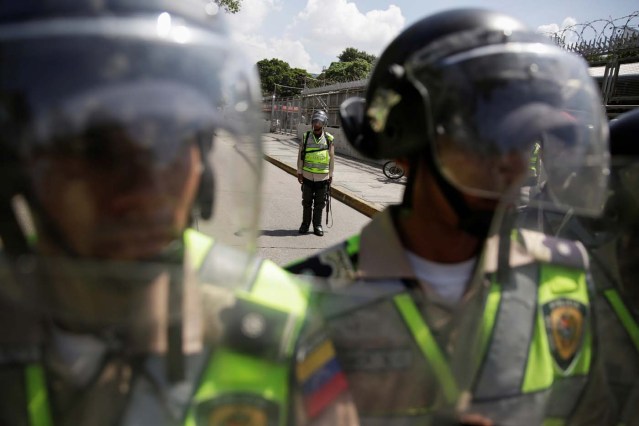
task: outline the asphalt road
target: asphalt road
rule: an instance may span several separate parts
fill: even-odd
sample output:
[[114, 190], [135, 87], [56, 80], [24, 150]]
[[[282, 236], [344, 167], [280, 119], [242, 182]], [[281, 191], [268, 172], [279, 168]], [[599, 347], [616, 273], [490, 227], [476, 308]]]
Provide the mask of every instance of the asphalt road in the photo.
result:
[[329, 213], [329, 222], [326, 226], [326, 213], [325, 209], [322, 219], [322, 225], [324, 229], [324, 237], [318, 237], [311, 233], [304, 235], [297, 234], [302, 218], [301, 193], [300, 185], [295, 177], [275, 166], [265, 161], [264, 168], [264, 184], [262, 190], [262, 209], [260, 217], [260, 235], [257, 241], [259, 255], [272, 260], [279, 265], [284, 265], [294, 260], [308, 256], [320, 250], [335, 244], [356, 233], [371, 219], [333, 198], [331, 203], [332, 217]]
[[[311, 233], [304, 235], [297, 234], [302, 218], [301, 189], [296, 177], [263, 159], [261, 154], [239, 146], [229, 138], [219, 135], [216, 139], [212, 154], [215, 185], [214, 195], [215, 199], [213, 218], [209, 220], [199, 220], [193, 225], [202, 232], [212, 236], [219, 242], [242, 249], [256, 245], [258, 254], [283, 266], [294, 260], [308, 256], [337, 243], [359, 231], [371, 218], [333, 198], [331, 202], [332, 212], [327, 226], [325, 209], [322, 224], [325, 233], [321, 238]], [[255, 164], [262, 162], [262, 179], [261, 192], [258, 197], [254, 192]], [[257, 201], [261, 201], [259, 213], [255, 208]]]

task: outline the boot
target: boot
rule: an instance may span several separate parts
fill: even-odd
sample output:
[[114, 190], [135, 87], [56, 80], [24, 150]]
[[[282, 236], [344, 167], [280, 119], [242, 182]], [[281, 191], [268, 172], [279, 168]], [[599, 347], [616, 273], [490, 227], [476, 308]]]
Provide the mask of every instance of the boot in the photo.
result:
[[316, 209], [313, 213], [313, 224], [314, 234], [317, 236], [323, 236], [324, 233], [321, 225], [322, 215], [322, 210], [320, 209]]
[[304, 234], [308, 233], [311, 221], [311, 219], [312, 211], [310, 206], [308, 207], [304, 206], [303, 211], [303, 220], [301, 225], [299, 229], [299, 234]]

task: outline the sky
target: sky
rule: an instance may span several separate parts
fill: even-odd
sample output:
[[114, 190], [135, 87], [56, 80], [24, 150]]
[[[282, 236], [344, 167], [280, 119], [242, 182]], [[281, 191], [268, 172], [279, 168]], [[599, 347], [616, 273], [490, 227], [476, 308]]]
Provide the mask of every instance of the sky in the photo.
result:
[[[448, 9], [460, 7], [482, 7], [506, 13], [522, 21], [531, 28], [543, 32], [553, 32], [575, 24], [580, 31], [584, 27], [579, 25], [601, 20], [592, 26], [596, 28], [607, 21], [626, 22], [628, 18], [618, 19], [639, 11], [639, 2], [633, 0], [414, 0], [242, 0], [241, 12], [228, 16], [235, 35], [252, 61], [257, 62], [263, 59], [280, 59], [288, 63], [293, 68], [301, 68], [313, 74], [319, 73], [330, 65], [345, 48], [351, 47], [379, 56], [392, 39], [408, 26], [425, 16]], [[639, 16], [629, 21], [632, 26], [639, 27]], [[583, 34], [594, 33], [590, 28], [586, 28]]]

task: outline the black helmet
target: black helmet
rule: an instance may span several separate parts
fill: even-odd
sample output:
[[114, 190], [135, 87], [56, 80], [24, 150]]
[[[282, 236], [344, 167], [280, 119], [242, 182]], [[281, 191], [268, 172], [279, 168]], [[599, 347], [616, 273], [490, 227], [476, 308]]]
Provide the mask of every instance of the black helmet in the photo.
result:
[[[258, 76], [254, 64], [245, 58], [231, 38], [222, 12], [213, 1], [191, 0], [74, 0], [56, 1], [37, 0], [25, 2], [3, 2], [0, 6], [0, 50], [2, 57], [0, 79], [0, 224], [3, 254], [45, 262], [47, 258], [56, 260], [57, 270], [73, 270], [102, 290], [98, 284], [132, 277], [123, 272], [125, 265], [182, 265], [187, 228], [194, 220], [194, 210], [203, 218], [212, 217], [212, 221], [198, 221], [199, 229], [215, 237], [215, 241], [253, 250], [257, 234], [259, 189], [262, 158]], [[137, 269], [145, 283], [150, 273]], [[213, 205], [213, 182], [216, 198]]]
[[326, 126], [328, 122], [328, 118], [326, 112], [322, 110], [318, 110], [312, 113], [311, 122], [312, 124], [315, 120], [321, 122], [323, 126]]
[[612, 156], [632, 156], [639, 157], [639, 144], [637, 144], [637, 135], [639, 135], [639, 108], [624, 113], [614, 118], [610, 122], [610, 152]]
[[415, 153], [426, 153], [433, 165], [434, 171], [461, 192], [485, 198], [500, 198], [506, 188], [493, 159], [508, 155], [511, 163], [527, 164], [533, 144], [543, 137], [558, 142], [547, 144], [545, 167], [551, 177], [554, 169], [563, 169], [556, 179], [566, 179], [566, 172], [583, 174], [578, 190], [574, 185], [566, 199], [559, 199], [564, 208], [575, 208], [587, 211], [601, 207], [607, 155], [605, 116], [602, 112], [599, 90], [589, 76], [586, 61], [551, 44], [550, 40], [527, 29], [525, 25], [507, 15], [482, 9], [458, 9], [440, 13], [424, 18], [403, 31], [382, 53], [370, 77], [365, 98], [350, 98], [340, 108], [343, 131], [358, 152], [373, 158], [415, 157]]

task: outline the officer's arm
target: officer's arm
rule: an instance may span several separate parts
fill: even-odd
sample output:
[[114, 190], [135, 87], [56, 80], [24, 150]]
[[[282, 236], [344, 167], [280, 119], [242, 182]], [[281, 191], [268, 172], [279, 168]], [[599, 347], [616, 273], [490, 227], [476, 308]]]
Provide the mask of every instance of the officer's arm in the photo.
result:
[[329, 165], [329, 177], [332, 178], [333, 176], [334, 166], [335, 150], [334, 145], [334, 141], [330, 144], [330, 148], [329, 152], [330, 156]]
[[298, 150], [297, 161], [297, 175], [301, 175], [302, 173], [303, 161], [302, 156], [303, 146], [304, 144], [303, 137], [299, 144]]

